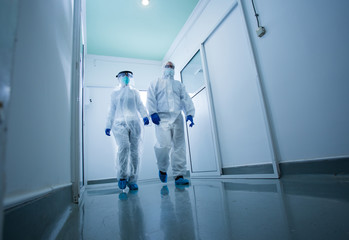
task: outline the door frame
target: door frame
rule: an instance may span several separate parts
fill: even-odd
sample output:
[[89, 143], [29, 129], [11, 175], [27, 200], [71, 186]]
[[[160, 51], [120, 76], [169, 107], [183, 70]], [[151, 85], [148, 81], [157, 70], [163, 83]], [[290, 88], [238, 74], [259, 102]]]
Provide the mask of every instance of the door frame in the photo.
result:
[[183, 83], [182, 72], [185, 68], [191, 61], [195, 57], [198, 52], [200, 52], [201, 63], [203, 70], [204, 76], [204, 80], [205, 84], [201, 86], [199, 90], [197, 90], [191, 98], [193, 99], [196, 95], [200, 94], [203, 90], [207, 89], [207, 94], [206, 94], [208, 106], [210, 126], [210, 130], [213, 138], [215, 160], [216, 170], [208, 171], [209, 170], [194, 172], [192, 165], [192, 160], [189, 133], [189, 128], [186, 123], [186, 128], [188, 147], [189, 158], [191, 170], [191, 177], [209, 176], [214, 177], [219, 177], [222, 173], [222, 169], [219, 150], [218, 140], [218, 136], [216, 130], [216, 120], [213, 116], [213, 111], [212, 113], [213, 106], [213, 102], [210, 100], [212, 99], [209, 95], [209, 90], [208, 86], [209, 82], [206, 80], [208, 79], [205, 74], [204, 56], [203, 49], [199, 48], [192, 54], [190, 58], [187, 62], [181, 69], [180, 74], [181, 78], [181, 82]]
[[[0, 46], [3, 51], [0, 57], [1, 68], [0, 75], [0, 89], [1, 93], [0, 106], [0, 240], [3, 239], [4, 213], [4, 202], [6, 191], [5, 164], [6, 160], [7, 132], [9, 107], [11, 103], [11, 93], [13, 73], [13, 67], [14, 61], [13, 61], [16, 43], [16, 39], [18, 24], [18, 17], [20, 4], [18, 0], [16, 1], [9, 1], [0, 9], [0, 13], [9, 21], [0, 23], [1, 28], [0, 29], [1, 36], [6, 36], [7, 38], [3, 41], [1, 41]], [[5, 62], [6, 64], [1, 64]]]
[[82, 4], [81, 0], [74, 0], [73, 27], [73, 42], [72, 65], [71, 90], [71, 149], [70, 153], [71, 159], [71, 175], [73, 199], [73, 203], [80, 203], [82, 199], [82, 192], [83, 194], [85, 183], [80, 187], [81, 171], [85, 171], [80, 164], [82, 155], [81, 152], [81, 146], [82, 142], [81, 137], [81, 124], [82, 120], [80, 115], [80, 111], [82, 108], [82, 101], [81, 62], [81, 48], [82, 16], [81, 12]]

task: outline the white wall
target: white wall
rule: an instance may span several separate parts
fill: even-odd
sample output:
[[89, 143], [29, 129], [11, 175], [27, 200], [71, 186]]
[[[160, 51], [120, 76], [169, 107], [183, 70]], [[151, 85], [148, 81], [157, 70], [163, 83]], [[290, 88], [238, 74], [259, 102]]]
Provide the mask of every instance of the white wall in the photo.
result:
[[[117, 84], [116, 74], [121, 71], [125, 70], [129, 70], [134, 73], [135, 87], [139, 90], [147, 90], [150, 82], [159, 76], [161, 69], [161, 62], [100, 56], [88, 55], [86, 59], [86, 70], [84, 88], [84, 112], [85, 134], [84, 138], [85, 144], [85, 170], [87, 181], [112, 178], [116, 178], [115, 160], [116, 152], [117, 151], [115, 141], [113, 136], [109, 137], [104, 133], [110, 98], [110, 94]], [[156, 160], [153, 148], [155, 141], [154, 126], [144, 127], [144, 135], [143, 139], [141, 160], [139, 176], [139, 180], [157, 178], [158, 171], [156, 164]], [[91, 98], [92, 102], [88, 102]]]
[[188, 20], [187, 24], [191, 26], [188, 28], [183, 27], [184, 34], [182, 33], [184, 36], [176, 40], [173, 44], [177, 44], [176, 47], [172, 46], [168, 53], [166, 54], [165, 58], [171, 60], [175, 63], [176, 67], [176, 72], [177, 76], [180, 76], [179, 72], [187, 63], [192, 57], [199, 48], [201, 43], [205, 40], [208, 35], [219, 22], [221, 17], [223, 17], [226, 12], [235, 0], [201, 0], [201, 4], [198, 5], [199, 9], [197, 8], [198, 14], [192, 14], [192, 18], [191, 21]]
[[36, 0], [32, 1], [19, 1], [17, 40], [14, 55], [11, 99], [8, 118], [8, 133], [6, 159], [6, 188], [5, 205], [9, 206], [29, 199], [57, 187], [71, 183], [70, 140], [70, 97], [72, 49], [73, 3], [69, 1], [53, 1]]
[[349, 33], [347, 24], [346, 11], [349, 7], [349, 2], [344, 0], [330, 2], [323, 0], [301, 1], [301, 0], [282, 2], [276, 0], [268, 1], [256, 1], [256, 7], [261, 19], [261, 24], [266, 27], [267, 33], [262, 39], [258, 38], [255, 33], [256, 23], [250, 1], [243, 0], [244, 7], [262, 79], [265, 87], [282, 161], [291, 161], [305, 159], [329, 158], [349, 155], [349, 105], [349, 84], [348, 77]]
[[136, 59], [120, 58], [104, 56], [92, 55], [87, 55], [86, 59], [85, 74], [85, 79], [84, 86], [92, 87], [93, 86], [114, 88], [117, 84], [116, 74], [117, 75], [119, 71], [128, 70], [133, 71], [135, 84], [136, 89], [141, 90], [147, 90], [149, 85], [151, 81], [158, 77], [161, 72], [161, 62], [157, 61], [142, 60]]
[[[303, 160], [329, 158], [349, 155], [349, 128], [347, 124], [349, 120], [348, 94], [349, 86], [346, 75], [349, 36], [346, 25], [345, 12], [349, 5], [348, 1], [337, 1], [333, 4], [323, 0], [281, 2], [274, 0], [256, 2], [256, 7], [260, 16], [261, 24], [267, 28], [267, 34], [262, 38], [258, 38], [255, 32], [256, 22], [250, 0], [242, 0], [243, 5], [258, 67], [266, 94], [267, 102], [270, 107], [272, 126], [275, 132], [281, 162]], [[180, 41], [174, 52], [166, 56], [177, 65], [177, 71], [181, 70], [199, 48], [200, 44], [208, 35], [235, 0], [216, 0], [209, 2], [198, 19]], [[214, 106], [222, 108], [227, 106]]]

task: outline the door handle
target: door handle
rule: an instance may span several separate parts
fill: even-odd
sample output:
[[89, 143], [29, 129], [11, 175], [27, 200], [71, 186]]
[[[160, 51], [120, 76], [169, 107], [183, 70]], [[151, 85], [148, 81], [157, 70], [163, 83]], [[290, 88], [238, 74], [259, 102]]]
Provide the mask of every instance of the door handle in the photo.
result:
[[4, 104], [1, 100], [0, 102], [0, 125], [2, 125], [4, 121]]

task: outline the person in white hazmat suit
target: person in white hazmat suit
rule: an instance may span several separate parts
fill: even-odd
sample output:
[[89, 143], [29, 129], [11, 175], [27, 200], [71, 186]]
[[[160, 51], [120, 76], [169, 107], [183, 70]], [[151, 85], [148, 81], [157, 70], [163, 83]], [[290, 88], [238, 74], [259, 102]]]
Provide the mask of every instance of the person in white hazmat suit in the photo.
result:
[[195, 113], [195, 109], [192, 100], [186, 91], [184, 86], [180, 81], [174, 80], [174, 71], [175, 67], [173, 63], [169, 61], [165, 65], [162, 73], [162, 77], [152, 82], [148, 90], [147, 97], [147, 105], [148, 111], [155, 126], [155, 131], [157, 142], [154, 148], [155, 154], [157, 159], [157, 163], [159, 171], [159, 177], [162, 182], [167, 182], [167, 171], [171, 160], [172, 169], [176, 185], [185, 185], [189, 184], [189, 180], [182, 177], [187, 172], [186, 165], [186, 151], [184, 129], [184, 122], [182, 112], [183, 111], [186, 117], [186, 121], [190, 121], [190, 127], [194, 126], [193, 118]]
[[138, 190], [137, 180], [140, 157], [140, 146], [142, 139], [142, 127], [140, 117], [143, 119], [144, 125], [148, 125], [149, 123], [148, 115], [146, 109], [141, 101], [139, 92], [130, 85], [130, 81], [133, 81], [133, 73], [130, 71], [123, 71], [118, 73], [117, 77], [120, 83], [118, 88], [111, 93], [111, 101], [108, 114], [105, 132], [108, 137], [112, 131], [118, 148], [116, 164], [118, 165], [117, 170], [118, 185], [120, 189], [125, 189], [127, 185], [130, 190]]

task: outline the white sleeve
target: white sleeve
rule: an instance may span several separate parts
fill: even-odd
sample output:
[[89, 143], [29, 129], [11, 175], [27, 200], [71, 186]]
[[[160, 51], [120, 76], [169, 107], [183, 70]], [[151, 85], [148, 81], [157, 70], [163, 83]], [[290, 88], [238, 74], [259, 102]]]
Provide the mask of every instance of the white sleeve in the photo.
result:
[[108, 113], [107, 117], [106, 128], [111, 129], [112, 125], [113, 125], [114, 117], [116, 109], [116, 106], [113, 100], [114, 100], [114, 93], [111, 94], [111, 99]]

